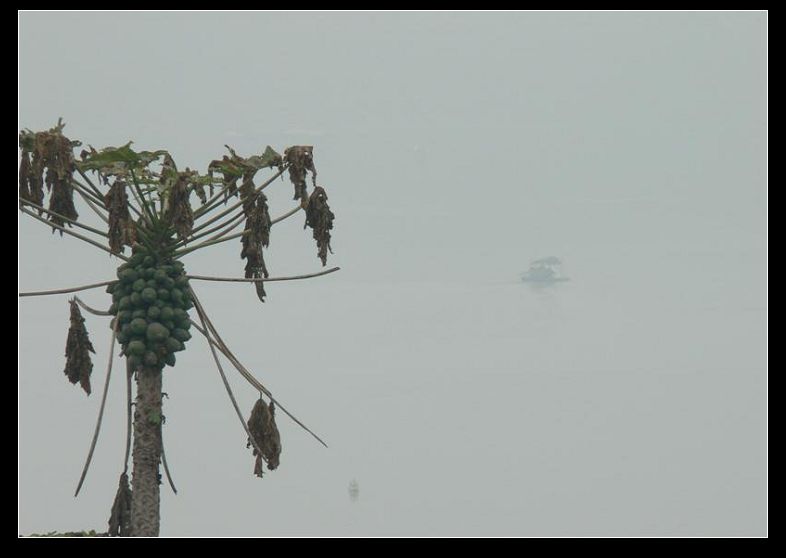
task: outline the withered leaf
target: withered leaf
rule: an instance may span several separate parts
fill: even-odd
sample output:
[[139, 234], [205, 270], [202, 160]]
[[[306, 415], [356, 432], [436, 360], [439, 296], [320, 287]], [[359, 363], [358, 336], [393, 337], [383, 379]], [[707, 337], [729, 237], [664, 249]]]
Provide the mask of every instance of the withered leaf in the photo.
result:
[[[61, 227], [65, 225], [72, 226], [70, 222], [66, 221], [62, 217], [75, 221], [79, 218], [75, 207], [73, 197], [73, 188], [70, 175], [65, 179], [60, 179], [53, 176], [50, 182], [50, 176], [53, 174], [50, 168], [47, 172], [47, 184], [51, 184], [51, 193], [49, 204], [49, 210], [59, 215], [49, 214], [49, 221]], [[61, 237], [63, 233], [61, 229], [60, 233]]]
[[[203, 205], [207, 203], [207, 195], [205, 191], [205, 185], [210, 183], [212, 189], [211, 177], [207, 176], [200, 176], [197, 171], [192, 171], [187, 167], [185, 172], [190, 173], [189, 188], [195, 192]], [[211, 195], [212, 197], [212, 190]]]
[[[219, 160], [213, 160], [208, 166], [207, 177], [211, 190], [211, 197], [213, 193], [213, 176], [216, 171], [222, 174], [222, 186], [225, 202], [231, 197], [237, 195], [239, 191], [237, 184], [242, 178], [240, 190], [244, 189], [250, 192], [253, 188], [253, 178], [260, 169], [269, 167], [280, 166], [283, 161], [280, 155], [268, 146], [262, 155], [256, 155], [246, 158], [240, 157], [232, 147], [225, 145], [231, 156], [224, 156]], [[248, 197], [248, 192], [244, 195], [241, 191], [241, 196]], [[245, 209], [247, 216], [251, 209]]]
[[[263, 477], [263, 461], [267, 462], [267, 468], [274, 471], [279, 465], [279, 460], [282, 447], [281, 446], [280, 435], [275, 422], [275, 407], [273, 401], [268, 405], [259, 397], [252, 410], [251, 415], [247, 423], [250, 433], [263, 455], [259, 455], [255, 447], [252, 454], [256, 456], [254, 474]], [[252, 447], [251, 439], [249, 440], [246, 447]]]
[[[19, 176], [19, 197], [25, 200], [36, 204], [40, 206], [43, 205], [43, 200], [44, 194], [43, 189], [35, 189], [35, 184], [29, 151], [23, 151], [20, 163]], [[38, 213], [41, 214], [42, 210], [38, 209]]]
[[[245, 228], [249, 233], [241, 237], [242, 248], [240, 258], [246, 260], [245, 273], [245, 278], [265, 278], [269, 276], [263, 257], [263, 247], [268, 247], [271, 224], [266, 195], [259, 191], [255, 196], [253, 201], [248, 203], [248, 209]], [[262, 281], [254, 283], [258, 298], [263, 302], [266, 295]], [[244, 212], [247, 206], [244, 202]]]
[[64, 372], [72, 384], [79, 382], [83, 390], [89, 395], [91, 394], [90, 376], [93, 366], [89, 352], [95, 353], [84, 324], [84, 319], [74, 298], [70, 302], [70, 322], [65, 353], [66, 359], [66, 366]]
[[169, 208], [169, 216], [175, 230], [181, 239], [184, 239], [190, 235], [193, 228], [194, 221], [194, 217], [189, 198], [191, 191], [189, 184], [191, 177], [191, 172], [179, 173], [170, 193]]
[[37, 142], [32, 152], [31, 165], [31, 172], [28, 179], [31, 197], [32, 201], [42, 206], [44, 202], [44, 175], [45, 161], [43, 151]]
[[[254, 284], [258, 299], [262, 302], [265, 302], [264, 298], [266, 295], [264, 288], [263, 282], [255, 282]], [[261, 278], [258, 272], [254, 276], [254, 278]], [[264, 276], [265, 278], [269, 275], [265, 272]]]
[[248, 218], [256, 204], [256, 200], [255, 189], [253, 181], [253, 176], [255, 171], [251, 172], [247, 172], [243, 177], [243, 181], [240, 187], [239, 192], [244, 214]]
[[238, 158], [232, 149], [227, 146], [230, 151], [233, 155], [232, 159], [225, 155], [221, 160], [212, 160], [208, 167], [208, 175], [210, 176], [217, 171], [222, 174], [222, 189], [224, 193], [224, 198], [225, 202], [237, 193], [237, 182], [244, 174], [242, 167], [237, 160]]
[[132, 494], [129, 484], [128, 475], [124, 472], [120, 477], [118, 489], [112, 507], [109, 522], [108, 535], [124, 537], [130, 536], [131, 526], [130, 522], [131, 516], [131, 498]]
[[62, 134], [63, 124], [59, 120], [58, 125], [47, 131], [35, 133], [25, 130], [19, 134], [19, 144], [23, 151], [20, 166], [20, 197], [40, 206], [44, 206], [44, 184], [51, 194], [48, 209], [58, 215], [49, 214], [47, 219], [57, 226], [72, 225], [65, 219], [76, 220], [78, 216], [73, 200], [72, 174], [75, 168], [74, 163], [73, 148], [81, 144], [77, 141], [72, 141]]
[[313, 190], [306, 207], [306, 221], [304, 227], [310, 226], [313, 231], [313, 238], [316, 240], [318, 248], [318, 255], [324, 267], [326, 263], [328, 250], [332, 253], [330, 245], [331, 235], [329, 231], [333, 228], [334, 215], [327, 204], [327, 194], [323, 188], [317, 186]]
[[316, 177], [317, 173], [314, 165], [313, 156], [313, 146], [293, 146], [288, 148], [284, 152], [284, 161], [289, 165], [288, 167], [290, 180], [294, 186], [294, 195], [293, 199], [299, 199], [304, 207], [307, 202], [308, 198], [306, 186], [306, 180], [307, 172], [311, 170], [312, 176], [312, 183], [316, 188]]
[[108, 228], [110, 249], [114, 254], [118, 254], [124, 251], [124, 246], [132, 246], [136, 241], [137, 236], [135, 223], [130, 214], [129, 209], [129, 199], [126, 191], [127, 183], [123, 180], [116, 178], [105, 197], [105, 204], [109, 211]]

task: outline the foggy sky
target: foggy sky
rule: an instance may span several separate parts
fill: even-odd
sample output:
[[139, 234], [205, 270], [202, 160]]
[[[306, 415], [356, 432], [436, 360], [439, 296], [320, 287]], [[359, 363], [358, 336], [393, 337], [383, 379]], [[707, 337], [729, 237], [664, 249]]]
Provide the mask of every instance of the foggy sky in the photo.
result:
[[[232, 352], [297, 416], [328, 441], [326, 450], [280, 413], [281, 467], [260, 479], [253, 476], [253, 458], [205, 343], [196, 333], [174, 369], [164, 370], [165, 451], [179, 494], [162, 485], [162, 536], [333, 536], [766, 535], [767, 512], [767, 14], [758, 12], [104, 13], [21, 13], [19, 17], [19, 129], [48, 130], [63, 116], [66, 135], [98, 148], [133, 141], [136, 149], [169, 149], [180, 167], [205, 168], [230, 145], [242, 156], [299, 144], [314, 145], [315, 165], [336, 217], [329, 265], [342, 271], [310, 281], [269, 284], [264, 306], [247, 285], [194, 282], [194, 287]], [[72, 497], [97, 415], [110, 338], [107, 319], [85, 316], [96, 353], [90, 398], [63, 376], [68, 295], [19, 299], [19, 533], [106, 528], [124, 453], [124, 387], [116, 362], [103, 429], [87, 481], [78, 499]], [[19, 214], [19, 291], [43, 290], [111, 279], [118, 261]], [[299, 215], [274, 226], [265, 259], [272, 276], [321, 270], [314, 242]], [[184, 258], [189, 273], [240, 277], [243, 271], [238, 240]], [[533, 259], [557, 255], [570, 282], [534, 290], [518, 279]], [[273, 218], [293, 207], [291, 183], [279, 180], [266, 190]], [[258, 395], [233, 372], [231, 382], [245, 414]], [[79, 295], [91, 306], [106, 308], [110, 297], [99, 288]], [[356, 503], [347, 494], [353, 478], [360, 488]]]

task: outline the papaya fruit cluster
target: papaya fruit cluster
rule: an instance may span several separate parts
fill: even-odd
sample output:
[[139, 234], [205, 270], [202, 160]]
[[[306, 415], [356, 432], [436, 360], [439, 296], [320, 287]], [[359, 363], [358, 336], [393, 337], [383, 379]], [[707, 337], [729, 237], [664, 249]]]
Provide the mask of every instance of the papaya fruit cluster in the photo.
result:
[[117, 339], [122, 348], [121, 355], [125, 355], [133, 369], [144, 367], [161, 370], [166, 365], [175, 366], [175, 353], [183, 350], [187, 341], [191, 338], [190, 330], [191, 324], [188, 311], [194, 305], [190, 298], [188, 280], [182, 263], [174, 260], [161, 260], [155, 256], [139, 250], [124, 264], [119, 267], [117, 273], [118, 281], [109, 285], [106, 291], [112, 295], [113, 302], [109, 311], [115, 317], [111, 325], [113, 329], [118, 322]]

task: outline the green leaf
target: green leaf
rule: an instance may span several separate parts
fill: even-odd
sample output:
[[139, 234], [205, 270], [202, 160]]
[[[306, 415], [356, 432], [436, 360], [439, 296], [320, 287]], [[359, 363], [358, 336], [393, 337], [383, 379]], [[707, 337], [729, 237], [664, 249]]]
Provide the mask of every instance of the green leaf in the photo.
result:
[[83, 161], [76, 163], [84, 170], [98, 170], [118, 164], [131, 168], [147, 166], [161, 156], [168, 153], [164, 150], [159, 150], [154, 152], [144, 151], [137, 153], [130, 147], [133, 142], [129, 143], [119, 148], [111, 147], [106, 148], [98, 152], [93, 152], [87, 155]]

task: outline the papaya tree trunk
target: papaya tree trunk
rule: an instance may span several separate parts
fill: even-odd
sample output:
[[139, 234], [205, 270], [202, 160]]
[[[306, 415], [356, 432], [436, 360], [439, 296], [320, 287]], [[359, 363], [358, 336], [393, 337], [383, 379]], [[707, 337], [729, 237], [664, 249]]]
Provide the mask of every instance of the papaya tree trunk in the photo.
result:
[[162, 405], [162, 374], [159, 369], [142, 367], [137, 371], [137, 392], [134, 416], [132, 489], [131, 506], [131, 536], [143, 536], [154, 537], [159, 535], [160, 513], [160, 477]]

